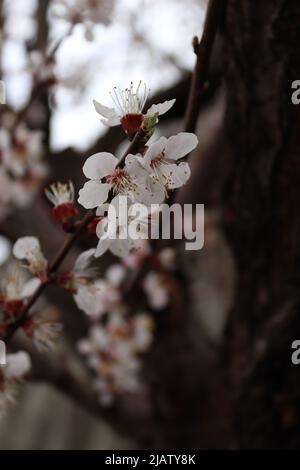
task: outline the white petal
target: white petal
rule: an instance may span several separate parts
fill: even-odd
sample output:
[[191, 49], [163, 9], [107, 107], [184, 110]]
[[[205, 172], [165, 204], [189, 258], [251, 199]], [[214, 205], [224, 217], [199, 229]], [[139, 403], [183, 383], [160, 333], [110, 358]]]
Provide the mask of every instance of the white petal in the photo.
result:
[[106, 215], [106, 211], [107, 212], [109, 207], [109, 203], [107, 202], [103, 204], [97, 208], [96, 212], [96, 216], [103, 217]]
[[110, 153], [104, 152], [99, 153], [95, 154], [88, 158], [85, 163], [83, 167], [83, 172], [86, 177], [92, 180], [99, 179], [109, 175], [113, 172], [115, 168], [118, 163], [118, 159]]
[[154, 178], [151, 178], [150, 181], [150, 188], [152, 195], [152, 204], [158, 204], [162, 203], [165, 199], [166, 195], [165, 193], [165, 189], [162, 183]]
[[174, 189], [178, 188], [182, 186], [187, 182], [190, 177], [191, 172], [190, 169], [189, 164], [185, 162], [183, 162], [178, 165], [174, 164], [169, 164], [168, 167], [168, 185], [167, 185], [169, 189]]
[[146, 116], [150, 116], [156, 113], [158, 113], [158, 115], [162, 115], [164, 114], [171, 109], [174, 104], [176, 100], [174, 98], [173, 100], [162, 102], [164, 103], [155, 104], [150, 107], [147, 112]]
[[96, 112], [105, 118], [111, 118], [116, 116], [116, 113], [114, 108], [110, 108], [103, 105], [97, 101], [95, 100], [93, 100], [93, 102]]
[[87, 339], [83, 339], [79, 340], [76, 346], [77, 351], [81, 354], [83, 355], [87, 355], [92, 353], [93, 352], [93, 348], [91, 342]]
[[111, 242], [110, 238], [106, 237], [105, 238], [101, 238], [98, 243], [95, 254], [96, 259], [97, 258], [103, 255], [109, 248], [111, 244]]
[[143, 164], [144, 162], [144, 158], [140, 155], [135, 155], [129, 154], [126, 158], [125, 162], [126, 170], [130, 176], [133, 181], [137, 179], [147, 178], [148, 176], [148, 172], [145, 168]]
[[158, 181], [150, 177], [147, 182], [147, 188], [139, 187], [133, 191], [133, 195], [136, 201], [137, 201], [148, 206], [152, 204], [159, 204], [164, 201], [165, 195], [164, 186]]
[[23, 351], [20, 351], [14, 354], [9, 354], [7, 355], [7, 359], [6, 374], [11, 377], [14, 378], [20, 378], [24, 375], [30, 370], [31, 366], [31, 361], [30, 357], [27, 352]]
[[198, 144], [198, 139], [196, 135], [192, 133], [187, 133], [183, 132], [175, 136], [170, 137], [167, 141], [165, 151], [165, 158], [172, 160], [177, 160], [185, 156], [193, 150]]
[[80, 286], [74, 296], [75, 304], [76, 302], [77, 307], [88, 315], [96, 316], [98, 308], [96, 301], [95, 303], [95, 289], [93, 289], [93, 286]]
[[108, 195], [111, 185], [98, 182], [99, 181], [88, 181], [79, 192], [79, 196], [78, 201], [84, 208], [89, 209], [94, 208], [104, 203], [107, 199]]
[[111, 284], [118, 287], [124, 281], [126, 274], [126, 269], [123, 265], [119, 264], [114, 264], [109, 267], [106, 272], [106, 277]]
[[105, 125], [109, 127], [112, 127], [117, 126], [121, 124], [121, 120], [119, 116], [114, 116], [114, 117], [106, 119], [101, 119], [101, 122]]
[[112, 241], [110, 248], [110, 251], [116, 256], [123, 257], [128, 255], [132, 248], [132, 244], [126, 239], [117, 239]]
[[13, 253], [16, 258], [21, 259], [27, 258], [34, 250], [40, 250], [40, 245], [39, 240], [35, 237], [31, 237], [27, 236], [29, 237], [22, 237], [17, 240], [14, 245], [13, 249]]
[[84, 271], [88, 266], [91, 260], [91, 258], [93, 258], [95, 253], [95, 249], [92, 248], [92, 249], [87, 250], [80, 254], [77, 259], [74, 265], [74, 270], [78, 272], [80, 271]]
[[32, 296], [40, 285], [41, 283], [40, 279], [36, 278], [33, 278], [31, 279], [25, 283], [22, 289], [21, 296], [23, 298], [27, 298]]
[[151, 164], [151, 161], [161, 154], [163, 150], [164, 150], [168, 140], [164, 137], [161, 137], [159, 140], [154, 143], [150, 145], [146, 152], [144, 157], [140, 161], [143, 166], [147, 169], [149, 169], [149, 165]]

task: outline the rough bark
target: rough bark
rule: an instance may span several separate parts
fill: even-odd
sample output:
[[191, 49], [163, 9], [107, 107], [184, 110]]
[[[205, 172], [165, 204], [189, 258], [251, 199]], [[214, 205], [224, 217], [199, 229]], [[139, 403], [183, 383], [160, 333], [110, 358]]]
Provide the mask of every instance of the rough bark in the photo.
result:
[[300, 266], [300, 219], [298, 213], [300, 197], [300, 177], [299, 138], [300, 108], [291, 104], [291, 82], [300, 77], [300, 57], [298, 47], [300, 40], [300, 4], [298, 0], [266, 0], [262, 2], [228, 0], [225, 25], [226, 56], [224, 65], [226, 72], [227, 100], [226, 130], [232, 158], [231, 173], [225, 196], [224, 221], [228, 237], [235, 259], [237, 274], [236, 294], [228, 326], [226, 342], [235, 396], [235, 418], [238, 443], [241, 448], [299, 448], [300, 442], [300, 370], [291, 364], [291, 342], [300, 336], [299, 294]]

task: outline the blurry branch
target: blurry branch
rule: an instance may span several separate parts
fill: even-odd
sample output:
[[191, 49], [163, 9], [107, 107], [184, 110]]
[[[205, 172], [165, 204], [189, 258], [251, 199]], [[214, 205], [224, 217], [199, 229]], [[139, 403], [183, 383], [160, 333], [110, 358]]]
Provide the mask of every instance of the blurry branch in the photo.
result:
[[48, 38], [48, 31], [49, 27], [48, 25], [47, 16], [50, 0], [39, 0], [36, 13], [37, 31], [35, 45], [38, 50], [45, 51], [46, 46]]
[[48, 354], [41, 354], [31, 342], [16, 335], [12, 342], [11, 349], [16, 351], [20, 349], [25, 350], [30, 354], [33, 367], [30, 379], [34, 382], [43, 382], [50, 385], [89, 413], [96, 419], [104, 420], [109, 424], [118, 432], [123, 435], [140, 441], [147, 440], [147, 436], [153, 434], [153, 425], [150, 410], [142, 404], [139, 407], [136, 402], [134, 406], [128, 406], [120, 402], [111, 407], [107, 408], [101, 406], [90, 379], [84, 371], [79, 369], [75, 370], [63, 356], [58, 356], [52, 357]]
[[196, 127], [197, 120], [199, 113], [201, 101], [203, 95], [206, 82], [208, 78], [211, 55], [219, 23], [222, 8], [224, 4], [224, 0], [210, 0], [208, 7], [202, 38], [200, 42], [197, 36], [193, 38], [193, 46], [196, 57], [196, 64], [193, 73], [185, 120], [185, 132], [194, 132]]

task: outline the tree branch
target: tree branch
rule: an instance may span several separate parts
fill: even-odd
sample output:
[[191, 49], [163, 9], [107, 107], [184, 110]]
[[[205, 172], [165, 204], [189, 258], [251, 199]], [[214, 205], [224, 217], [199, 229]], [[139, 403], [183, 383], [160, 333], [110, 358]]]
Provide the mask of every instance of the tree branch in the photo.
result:
[[208, 78], [210, 62], [215, 38], [218, 28], [220, 18], [221, 10], [224, 4], [224, 0], [210, 0], [208, 7], [202, 38], [200, 42], [197, 36], [193, 38], [193, 48], [196, 55], [196, 64], [193, 72], [185, 119], [185, 132], [194, 132], [195, 130], [199, 113], [201, 101], [205, 91], [205, 84]]

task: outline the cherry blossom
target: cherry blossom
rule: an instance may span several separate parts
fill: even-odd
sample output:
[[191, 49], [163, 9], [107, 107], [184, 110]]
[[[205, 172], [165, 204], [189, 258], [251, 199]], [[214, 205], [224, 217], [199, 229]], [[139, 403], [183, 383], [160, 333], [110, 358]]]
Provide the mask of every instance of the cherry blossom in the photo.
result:
[[165, 276], [162, 274], [154, 271], [150, 271], [145, 277], [143, 281], [143, 286], [144, 290], [147, 295], [149, 306], [154, 310], [161, 310], [167, 307], [170, 300], [170, 294], [167, 282]]
[[27, 264], [26, 266], [32, 274], [36, 276], [44, 283], [47, 279], [48, 262], [41, 251], [40, 244], [37, 238], [28, 236], [20, 238], [15, 242], [13, 249], [13, 253], [16, 258], [22, 260], [26, 260]]
[[131, 203], [130, 199], [123, 196], [117, 196], [112, 200], [108, 210], [108, 215], [100, 220], [97, 227], [96, 232], [99, 239], [95, 255], [95, 257], [101, 257], [108, 249], [115, 255], [121, 257], [128, 256], [132, 250], [140, 249], [142, 240], [149, 239], [149, 226], [150, 222], [155, 226], [158, 214], [156, 207], [148, 209], [145, 205]]
[[182, 162], [178, 164], [177, 161], [181, 159], [193, 150], [198, 145], [198, 140], [195, 134], [183, 132], [169, 138], [162, 137], [154, 143], [150, 145], [144, 156], [138, 155], [139, 156], [129, 155], [127, 158], [131, 161], [138, 160], [141, 165], [147, 170], [149, 175], [146, 184], [150, 191], [154, 194], [153, 198], [159, 203], [162, 202], [167, 195], [169, 190], [173, 190], [182, 186], [186, 183], [190, 176], [190, 168], [188, 162]]
[[78, 348], [79, 352], [87, 357], [88, 365], [95, 371], [98, 376], [95, 381], [94, 385], [99, 395], [99, 399], [102, 404], [107, 406], [111, 405], [118, 394], [124, 392], [133, 393], [140, 389], [141, 385], [139, 374], [141, 367], [141, 361], [139, 355], [148, 350], [152, 341], [152, 334], [153, 324], [150, 316], [146, 314], [138, 314], [131, 317], [116, 315], [110, 316], [106, 325], [98, 325], [91, 328], [89, 334], [89, 338], [80, 340], [78, 344]]
[[2, 306], [4, 312], [9, 315], [15, 315], [19, 313], [25, 305], [26, 299], [31, 297], [40, 284], [40, 280], [36, 278], [33, 278], [29, 280], [26, 278], [24, 272], [15, 267], [10, 269], [7, 273], [2, 279], [1, 283], [0, 298], [0, 302]]
[[103, 279], [99, 279], [88, 285], [80, 287], [74, 295], [74, 299], [79, 309], [83, 311], [88, 315], [94, 319], [97, 319], [109, 311], [117, 310], [122, 305], [122, 297], [120, 291], [115, 286]]
[[175, 103], [175, 99], [159, 104], [153, 104], [148, 110], [146, 114], [143, 114], [144, 108], [148, 97], [149, 91], [146, 84], [140, 81], [135, 89], [132, 81], [129, 87], [123, 90], [116, 87], [114, 87], [111, 97], [115, 106], [114, 108], [107, 107], [94, 100], [94, 105], [97, 113], [102, 116], [101, 121], [103, 123], [107, 126], [115, 126], [121, 124], [125, 132], [131, 137], [136, 133], [143, 123], [145, 117], [157, 116], [165, 114]]
[[158, 253], [158, 259], [161, 266], [165, 269], [169, 271], [171, 271], [175, 269], [176, 263], [175, 264], [176, 258], [176, 252], [174, 248], [165, 248]]
[[111, 311], [115, 311], [121, 308], [122, 302], [122, 298], [119, 286], [125, 275], [125, 268], [121, 265], [112, 265], [106, 272], [105, 277], [101, 278], [96, 278], [98, 272], [96, 268], [90, 265], [91, 261], [94, 259], [95, 250], [91, 249], [81, 254], [78, 258], [75, 264], [73, 274], [69, 276], [68, 283], [69, 289], [73, 290], [74, 299], [79, 309], [83, 311], [94, 319], [100, 318], [105, 313]]
[[148, 240], [140, 240], [140, 242], [138, 246], [136, 244], [134, 252], [129, 253], [128, 255], [122, 258], [122, 261], [125, 266], [132, 269], [135, 269], [139, 267], [143, 264], [144, 260], [151, 255], [152, 251], [150, 244]]
[[75, 216], [79, 215], [79, 211], [76, 206], [74, 200], [74, 187], [72, 183], [64, 184], [59, 182], [55, 184], [52, 184], [49, 188], [44, 191], [47, 197], [54, 206], [53, 211], [53, 216], [58, 220], [62, 222], [65, 227]]
[[115, 195], [129, 195], [133, 199], [142, 203], [148, 204], [152, 202], [151, 192], [146, 188], [145, 183], [147, 177], [147, 173], [143, 167], [138, 162], [134, 165], [125, 163], [125, 168], [118, 167], [119, 160], [114, 155], [105, 152], [101, 152], [93, 155], [87, 159], [83, 167], [83, 172], [89, 180], [79, 192], [79, 197], [78, 202], [87, 209], [98, 207], [106, 202], [110, 191]]
[[29, 318], [22, 327], [27, 336], [32, 339], [35, 345], [40, 352], [47, 352], [53, 350], [56, 346], [57, 341], [60, 334], [62, 330], [62, 324], [57, 322], [40, 319]]

